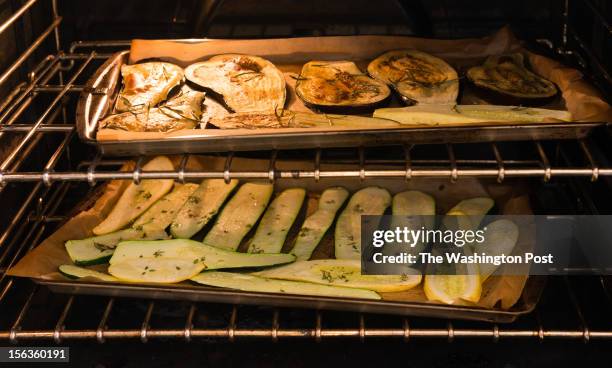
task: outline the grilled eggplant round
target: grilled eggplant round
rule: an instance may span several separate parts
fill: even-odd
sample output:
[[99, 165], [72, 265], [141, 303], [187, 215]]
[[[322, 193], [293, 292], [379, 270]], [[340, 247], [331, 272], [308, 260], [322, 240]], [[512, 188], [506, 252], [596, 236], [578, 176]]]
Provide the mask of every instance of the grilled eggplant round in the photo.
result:
[[297, 80], [295, 89], [298, 97], [303, 101], [305, 105], [313, 109], [325, 112], [362, 112], [369, 111], [386, 102], [390, 96], [390, 90], [387, 85], [362, 73], [355, 63], [350, 61], [311, 61], [304, 65], [300, 75]]
[[213, 95], [219, 97], [231, 112], [271, 112], [284, 107], [286, 96], [286, 91], [284, 75], [274, 64], [267, 60], [256, 56], [233, 54], [226, 54], [213, 57], [207, 61], [195, 63], [187, 67], [185, 71], [187, 80], [205, 89]]
[[182, 68], [176, 65], [165, 62], [146, 62], [129, 65], [123, 65], [121, 68], [121, 73], [123, 80], [123, 86], [118, 96], [115, 108], [117, 112], [133, 112], [146, 110], [153, 107], [167, 98], [171, 90], [175, 87], [180, 85], [184, 80], [184, 73]]
[[476, 86], [491, 94], [488, 100], [499, 101], [499, 97], [507, 97], [500, 102], [508, 102], [512, 103], [525, 102], [535, 102], [553, 97], [557, 94], [557, 89], [554, 83], [535, 74], [527, 69], [524, 63], [524, 56], [520, 53], [516, 53], [505, 55], [497, 55], [488, 57], [482, 66], [478, 66], [470, 68], [467, 73], [468, 79]]
[[455, 104], [459, 90], [459, 84], [457, 72], [448, 64], [444, 60], [417, 50], [406, 49], [386, 52], [372, 61], [368, 66], [367, 70], [372, 77], [393, 87], [407, 104]]

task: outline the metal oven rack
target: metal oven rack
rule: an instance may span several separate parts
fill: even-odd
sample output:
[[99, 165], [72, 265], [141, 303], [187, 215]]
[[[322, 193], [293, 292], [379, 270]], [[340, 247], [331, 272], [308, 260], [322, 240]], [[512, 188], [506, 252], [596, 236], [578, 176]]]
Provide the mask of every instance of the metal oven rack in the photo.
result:
[[[408, 180], [418, 177], [447, 177], [451, 183], [465, 177], [483, 177], [496, 179], [500, 182], [519, 177], [537, 177], [546, 181], [563, 177], [581, 177], [595, 181], [612, 175], [612, 166], [600, 158], [589, 140], [549, 142], [521, 142], [468, 145], [438, 145], [336, 150], [276, 151], [264, 153], [269, 162], [268, 171], [240, 171], [232, 168], [233, 153], [221, 154], [227, 163], [222, 171], [189, 171], [184, 168], [190, 156], [183, 156], [179, 170], [170, 172], [147, 172], [140, 169], [141, 157], [133, 171], [119, 170], [125, 160], [106, 158], [79, 143], [76, 136], [71, 105], [83, 87], [80, 83], [87, 78], [87, 73], [118, 48], [128, 47], [125, 41], [77, 42], [66, 52], [61, 51], [58, 27], [61, 22], [55, 0], [50, 3], [54, 14], [50, 25], [0, 76], [0, 86], [15, 77], [40, 46], [51, 39], [56, 49], [28, 71], [26, 80], [17, 84], [0, 105], [0, 138], [12, 142], [6, 154], [0, 157], [0, 197], [12, 206], [5, 206], [5, 223], [0, 225], [0, 341], [19, 343], [36, 340], [78, 340], [139, 339], [144, 342], [150, 339], [169, 338], [189, 340], [198, 338], [233, 339], [252, 338], [284, 339], [371, 338], [394, 337], [399, 339], [440, 338], [450, 341], [466, 338], [498, 340], [511, 339], [568, 339], [586, 341], [612, 338], [612, 323], [607, 312], [602, 315], [592, 308], [595, 303], [608, 312], [612, 306], [609, 279], [604, 277], [551, 278], [542, 301], [534, 313], [510, 325], [500, 325], [478, 322], [449, 321], [360, 314], [193, 303], [183, 303], [106, 297], [57, 295], [28, 281], [10, 277], [5, 273], [22, 255], [35, 246], [68, 217], [75, 202], [92, 194], [97, 184], [114, 179], [137, 181], [152, 178], [169, 178], [184, 180], [205, 178], [281, 180], [285, 178], [308, 178], [317, 180], [329, 177], [355, 178], [361, 180], [384, 177]], [[304, 171], [277, 167], [277, 161], [281, 159], [312, 157], [312, 168]], [[26, 1], [0, 28], [0, 33], [6, 31], [35, 5], [36, 0]], [[344, 170], [328, 170], [327, 163], [349, 163], [351, 168]], [[24, 115], [42, 106], [34, 121], [22, 121]], [[567, 161], [568, 152], [580, 159]], [[142, 319], [134, 323], [133, 315], [141, 315]], [[564, 325], [554, 316], [563, 316]]]

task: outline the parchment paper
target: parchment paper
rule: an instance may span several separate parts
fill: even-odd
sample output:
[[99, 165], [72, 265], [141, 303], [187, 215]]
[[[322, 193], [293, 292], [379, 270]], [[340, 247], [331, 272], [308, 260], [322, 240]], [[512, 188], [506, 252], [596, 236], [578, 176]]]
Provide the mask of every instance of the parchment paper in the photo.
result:
[[[344, 180], [323, 178], [319, 181], [300, 179], [279, 179], [274, 188], [278, 191], [288, 187], [305, 187], [309, 193], [306, 203], [286, 241], [284, 251], [288, 251], [304, 218], [316, 210], [318, 196], [325, 188], [335, 185], [343, 186], [352, 192], [367, 186], [376, 185], [386, 188], [393, 194], [410, 189], [423, 191], [433, 196], [436, 200], [436, 209], [438, 214], [443, 214], [462, 199], [480, 196], [491, 196], [495, 201], [501, 214], [531, 214], [526, 187], [517, 181], [499, 184], [494, 181], [481, 181], [474, 179], [463, 179], [457, 184], [452, 184], [446, 179], [415, 179], [408, 181], [401, 179], [370, 179], [366, 182], [355, 180]], [[64, 247], [65, 240], [80, 239], [92, 236], [92, 230], [110, 211], [129, 181], [112, 181], [106, 185], [101, 195], [90, 208], [85, 208], [79, 214], [72, 218], [38, 246], [23, 257], [20, 262], [8, 271], [8, 275], [48, 280], [68, 280], [57, 272], [58, 266], [72, 263]], [[510, 309], [521, 297], [528, 276], [492, 276], [484, 283], [482, 298], [476, 306], [486, 308]], [[193, 156], [187, 163], [186, 170], [221, 170], [224, 166], [226, 160], [209, 156]], [[428, 303], [420, 286], [406, 292], [386, 293], [381, 294], [384, 300], [406, 302], [415, 302]], [[333, 230], [328, 232], [314, 253], [313, 259], [333, 258]], [[268, 161], [235, 157], [232, 163], [232, 169], [267, 169]], [[533, 248], [532, 237], [522, 232], [514, 251], [516, 253], [528, 251]], [[280, 160], [276, 163], [278, 168], [288, 165], [296, 169], [312, 169], [312, 163], [301, 161], [288, 161]], [[249, 233], [239, 249], [244, 251], [249, 237], [253, 235]], [[184, 283], [175, 286], [193, 288], [193, 285]], [[341, 169], [342, 165], [330, 165], [330, 169], [334, 168]], [[98, 266], [98, 270], [104, 270], [105, 266]], [[176, 166], [179, 158], [173, 158]]]
[[[354, 60], [363, 71], [371, 60], [386, 51], [403, 48], [415, 48], [443, 58], [457, 69], [460, 76], [464, 75], [469, 67], [481, 64], [487, 56], [511, 52], [524, 52], [532, 70], [555, 83], [560, 89], [560, 96], [542, 107], [569, 110], [576, 122], [612, 122], [612, 110], [596, 89], [587, 83], [580, 72], [551, 59], [526, 51], [506, 26], [490, 37], [454, 40], [443, 40], [398, 36], [354, 36], [312, 37], [283, 39], [182, 41], [170, 40], [132, 40], [130, 52], [130, 63], [151, 59], [159, 59], [175, 63], [184, 67], [194, 62], [205, 60], [215, 55], [227, 53], [237, 53], [257, 55], [269, 59], [284, 73], [287, 84], [287, 97], [286, 108], [296, 111], [311, 112], [294, 93], [295, 79], [304, 63], [311, 60]], [[193, 129], [176, 131], [168, 133], [150, 132], [131, 132], [101, 128], [97, 133], [97, 140], [131, 140], [194, 136], [231, 136], [322, 131], [349, 130], [345, 128], [326, 127], [321, 128], [243, 129], [220, 130], [212, 129]], [[471, 86], [464, 77], [461, 81], [462, 89], [460, 104], [486, 104], [486, 101], [474, 95]], [[401, 106], [400, 101], [395, 97], [389, 106]], [[405, 126], [406, 130], [419, 126]]]

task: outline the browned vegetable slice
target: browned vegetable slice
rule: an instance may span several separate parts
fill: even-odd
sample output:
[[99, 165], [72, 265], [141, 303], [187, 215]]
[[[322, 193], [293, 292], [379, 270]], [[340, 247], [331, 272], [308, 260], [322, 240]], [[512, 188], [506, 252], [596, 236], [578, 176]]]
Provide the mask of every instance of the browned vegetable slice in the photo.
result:
[[557, 94], [557, 89], [554, 83], [535, 74], [527, 69], [524, 63], [524, 56], [520, 53], [515, 53], [506, 55], [497, 55], [488, 57], [482, 66], [473, 67], [468, 70], [467, 75], [470, 81], [479, 87], [502, 95], [520, 99], [542, 99], [551, 97]]
[[115, 109], [119, 112], [146, 110], [157, 105], [157, 104], [166, 99], [171, 90], [182, 83], [184, 79], [184, 73], [182, 68], [176, 65], [165, 62], [148, 62], [130, 65], [122, 65], [121, 72], [123, 83], [122, 89], [118, 96]]
[[407, 49], [386, 52], [372, 61], [368, 66], [368, 73], [373, 77], [392, 86], [408, 104], [455, 104], [458, 95], [459, 85], [457, 72], [447, 63], [439, 58], [417, 50]]
[[186, 68], [185, 73], [187, 80], [211, 92], [222, 100], [227, 107], [233, 112], [271, 112], [283, 108], [286, 96], [286, 91], [284, 75], [274, 64], [267, 60], [256, 56], [233, 54], [217, 55], [207, 61], [192, 64]]
[[162, 104], [157, 107], [153, 107], [120, 113], [108, 116], [100, 122], [100, 128], [140, 132], [167, 132], [184, 129], [193, 129], [199, 124], [202, 116], [202, 108], [205, 96], [204, 92], [195, 91], [184, 85], [178, 95]]
[[308, 107], [324, 111], [335, 112], [355, 110], [371, 109], [386, 101], [390, 95], [390, 90], [385, 83], [376, 80], [362, 73], [355, 63], [350, 61], [311, 61], [303, 66], [301, 73], [296, 82], [296, 93]]

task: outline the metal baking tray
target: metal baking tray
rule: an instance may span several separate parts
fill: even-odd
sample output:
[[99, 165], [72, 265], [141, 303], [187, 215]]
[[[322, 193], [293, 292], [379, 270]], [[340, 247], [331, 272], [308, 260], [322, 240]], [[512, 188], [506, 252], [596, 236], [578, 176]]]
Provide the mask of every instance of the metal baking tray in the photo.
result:
[[455, 306], [427, 303], [366, 300], [265, 293], [236, 291], [228, 289], [209, 287], [201, 285], [195, 286], [184, 285], [168, 286], [151, 286], [87, 282], [57, 281], [34, 279], [36, 283], [49, 287], [52, 292], [80, 295], [101, 295], [108, 296], [176, 300], [186, 300], [196, 302], [204, 302], [259, 305], [282, 307], [296, 307], [314, 309], [320, 309], [401, 315], [409, 316], [443, 318], [487, 321], [495, 323], [509, 323], [515, 321], [519, 316], [527, 314], [533, 311], [539, 300], [547, 278], [543, 276], [532, 276], [527, 281], [520, 299], [511, 309], [507, 310], [488, 309], [464, 306]]
[[395, 144], [459, 143], [505, 141], [559, 139], [577, 139], [586, 138], [594, 128], [603, 124], [599, 122], [529, 124], [453, 127], [437, 127], [331, 131], [314, 131], [310, 132], [306, 129], [287, 131], [280, 129], [272, 133], [263, 133], [252, 130], [238, 132], [234, 134], [220, 136], [217, 129], [199, 129], [197, 134], [191, 134], [187, 136], [166, 136], [162, 138], [122, 140], [97, 140], [96, 135], [99, 121], [110, 112], [121, 85], [120, 76], [120, 66], [128, 62], [130, 51], [123, 51], [115, 54], [104, 63], [89, 80], [80, 96], [77, 107], [76, 122], [78, 133], [81, 139], [87, 143], [98, 146], [103, 154], [116, 156], [156, 154], [199, 153], [208, 152], [339, 147], [372, 146]]
[[[508, 311], [498, 308], [488, 309], [481, 306], [453, 306], [427, 302], [423, 299], [403, 300], [390, 296], [382, 300], [365, 300], [238, 291], [192, 284], [188, 282], [172, 285], [114, 283], [68, 280], [59, 275], [51, 275], [52, 269], [67, 261], [52, 259], [51, 252], [34, 254], [38, 249], [49, 246], [43, 243], [26, 256], [32, 263], [45, 256], [51, 264], [50, 269], [22, 275], [57, 292], [73, 294], [106, 295], [113, 296], [214, 302], [342, 310], [375, 313], [491, 321], [496, 323], [511, 322], [521, 315], [531, 312], [537, 304], [545, 284], [545, 277], [535, 276], [529, 277], [516, 303]], [[461, 199], [485, 195], [491, 196], [502, 209], [505, 202], [512, 199], [514, 204], [507, 214], [531, 213], [528, 196], [529, 188], [527, 183], [519, 180], [507, 185], [499, 184], [494, 180], [465, 179], [462, 184], [448, 185], [447, 179], [413, 179], [410, 183], [395, 179], [370, 179], [367, 184], [354, 180], [324, 178], [318, 182], [307, 179], [283, 179], [275, 182], [275, 191], [279, 192], [290, 187], [305, 187], [309, 193], [303, 209], [295, 223], [301, 223], [309, 213], [315, 209], [316, 198], [313, 194], [331, 186], [342, 185], [352, 193], [370, 184], [386, 188], [393, 194], [410, 189], [431, 193], [436, 199], [436, 206], [442, 214]], [[333, 230], [325, 235], [313, 254], [313, 259], [333, 258]], [[96, 193], [76, 207], [73, 214], [88, 210], [103, 192], [103, 186]], [[236, 164], [257, 167], [266, 165], [265, 160], [257, 160], [236, 158]], [[297, 235], [298, 229], [295, 225], [289, 232], [285, 246], [290, 245]], [[201, 156], [200, 162], [210, 164], [214, 163], [215, 157]], [[251, 236], [247, 235], [238, 249], [245, 249]], [[63, 241], [53, 246], [63, 248]], [[59, 228], [57, 232], [66, 231]]]

